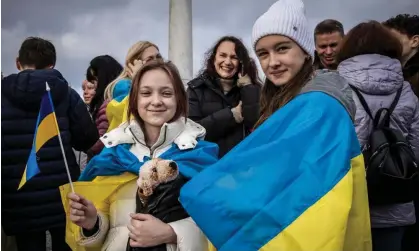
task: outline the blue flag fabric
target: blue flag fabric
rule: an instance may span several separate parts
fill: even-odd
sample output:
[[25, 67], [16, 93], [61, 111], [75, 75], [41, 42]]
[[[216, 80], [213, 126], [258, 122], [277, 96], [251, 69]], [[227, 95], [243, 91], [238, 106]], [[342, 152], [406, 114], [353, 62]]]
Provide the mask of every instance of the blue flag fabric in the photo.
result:
[[56, 136], [60, 134], [59, 130], [53, 105], [49, 87], [46, 83], [46, 90], [42, 98], [39, 112], [36, 125], [33, 143], [31, 151], [29, 156], [28, 161], [23, 174], [19, 185], [18, 190], [24, 186], [28, 181], [40, 172], [39, 166], [38, 166], [36, 154], [48, 141]]
[[[151, 159], [146, 156], [142, 163], [137, 157], [129, 151], [131, 144], [122, 144], [109, 148], [104, 148], [100, 154], [92, 158], [80, 176], [79, 181], [90, 181], [99, 176], [110, 176], [119, 175], [125, 172], [129, 172], [138, 175], [139, 169], [145, 162]], [[173, 160], [178, 164], [180, 173], [189, 179], [194, 176], [205, 168], [215, 163], [218, 159], [218, 145], [202, 140], [200, 140], [194, 149], [186, 150], [180, 150], [176, 144], [172, 144], [171, 148], [158, 157], [160, 158]]]
[[282, 250], [304, 251], [311, 250], [337, 251], [346, 250], [371, 250], [368, 201], [367, 197], [364, 166], [359, 144], [351, 118], [343, 106], [334, 98], [322, 92], [311, 92], [300, 95], [275, 113], [249, 136], [214, 165], [200, 173], [181, 189], [180, 200], [185, 209], [219, 251], [239, 250], [244, 251], [267, 250], [271, 251]]

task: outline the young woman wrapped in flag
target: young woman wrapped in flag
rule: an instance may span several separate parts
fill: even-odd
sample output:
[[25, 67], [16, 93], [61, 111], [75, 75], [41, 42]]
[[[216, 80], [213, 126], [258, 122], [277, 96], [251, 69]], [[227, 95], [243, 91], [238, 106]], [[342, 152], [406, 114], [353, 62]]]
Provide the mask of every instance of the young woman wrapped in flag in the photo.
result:
[[212, 167], [196, 176], [182, 188], [180, 198], [185, 209], [219, 251], [239, 250], [244, 251], [264, 250], [269, 251], [285, 250], [300, 251], [316, 250], [327, 251], [371, 251], [371, 241], [368, 202], [364, 166], [359, 144], [352, 121], [355, 111], [350, 89], [345, 80], [334, 72], [313, 73], [314, 44], [313, 35], [309, 30], [303, 3], [299, 0], [279, 0], [254, 23], [252, 38], [254, 49], [267, 79], [262, 91], [261, 102], [261, 116], [255, 131]]
[[[129, 123], [125, 123], [105, 135], [101, 138], [107, 148], [91, 160], [81, 176], [79, 182], [74, 183], [75, 193], [70, 193], [68, 185], [60, 188], [64, 207], [69, 215], [67, 222], [66, 240], [73, 250], [131, 250], [131, 248], [143, 248], [140, 250], [156, 250], [148, 248], [159, 246], [169, 250], [204, 250], [207, 246], [206, 238], [190, 217], [183, 218], [172, 222], [165, 222], [150, 214], [136, 213], [137, 181], [140, 168], [147, 163], [158, 158], [175, 162], [180, 174], [188, 180], [206, 167], [217, 161], [218, 145], [201, 140], [206, 130], [201, 126], [186, 118], [187, 106], [186, 92], [176, 67], [172, 64], [159, 61], [154, 61], [144, 65], [134, 78], [129, 97], [128, 112]], [[178, 195], [181, 186], [174, 186], [164, 193]], [[177, 196], [173, 199], [177, 202]], [[160, 175], [157, 171], [155, 175]]]

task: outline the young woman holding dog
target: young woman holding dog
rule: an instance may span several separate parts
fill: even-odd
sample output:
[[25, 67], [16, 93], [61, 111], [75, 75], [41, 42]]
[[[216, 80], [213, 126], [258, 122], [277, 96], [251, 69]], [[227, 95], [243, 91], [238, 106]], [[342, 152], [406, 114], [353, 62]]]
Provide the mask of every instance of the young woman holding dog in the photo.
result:
[[[139, 170], [144, 163], [154, 158], [169, 159], [175, 161], [179, 170], [180, 174], [189, 179], [201, 170], [217, 161], [218, 149], [216, 144], [200, 140], [205, 134], [205, 129], [198, 124], [186, 118], [188, 108], [186, 93], [178, 71], [173, 64], [160, 61], [153, 61], [144, 65], [135, 76], [129, 96], [128, 111], [129, 122], [124, 123], [101, 138], [106, 148], [98, 155], [91, 160], [79, 179], [92, 182], [78, 182], [74, 184], [77, 193], [68, 193], [69, 205], [64, 205], [69, 211], [70, 219], [73, 224], [67, 224], [67, 241], [75, 240], [71, 244], [74, 251], [76, 245], [104, 250], [126, 250], [128, 241], [128, 249], [138, 247], [152, 247], [164, 244], [167, 250], [205, 250], [207, 246], [206, 238], [190, 217], [173, 222], [166, 223], [149, 214], [136, 214], [137, 179]], [[105, 195], [103, 183], [113, 187]], [[178, 195], [180, 187], [174, 194]], [[68, 195], [62, 192], [62, 196]]]

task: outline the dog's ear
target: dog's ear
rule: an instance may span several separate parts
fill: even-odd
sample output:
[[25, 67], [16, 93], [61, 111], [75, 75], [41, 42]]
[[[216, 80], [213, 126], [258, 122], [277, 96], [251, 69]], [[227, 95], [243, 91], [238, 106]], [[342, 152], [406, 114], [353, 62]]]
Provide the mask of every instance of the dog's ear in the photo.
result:
[[162, 160], [158, 162], [158, 167], [157, 165], [159, 183], [166, 183], [173, 180], [177, 177], [179, 172], [177, 164], [174, 161], [170, 160]]

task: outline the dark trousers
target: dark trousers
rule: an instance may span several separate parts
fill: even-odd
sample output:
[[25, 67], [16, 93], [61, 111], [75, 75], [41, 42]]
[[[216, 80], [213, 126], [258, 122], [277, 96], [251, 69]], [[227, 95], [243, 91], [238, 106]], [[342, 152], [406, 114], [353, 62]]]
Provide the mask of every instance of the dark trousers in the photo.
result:
[[[16, 235], [16, 243], [18, 251], [46, 251], [46, 231], [41, 232], [33, 232], [22, 234]], [[55, 228], [49, 230], [51, 237], [52, 247], [52, 251], [71, 251], [71, 248], [66, 244], [65, 239], [65, 228]]]
[[372, 228], [372, 250], [375, 251], [401, 251], [402, 249], [402, 241], [405, 230], [405, 227], [391, 227], [389, 228]]
[[[403, 251], [418, 251], [419, 249], [419, 225], [417, 222], [416, 224], [411, 226], [407, 227], [403, 240]], [[417, 219], [418, 221], [419, 219], [419, 218]]]
[[418, 251], [419, 249], [419, 198], [416, 198], [415, 202], [414, 200], [415, 206], [416, 220], [416, 224], [407, 227], [404, 235], [403, 242], [403, 251]]

